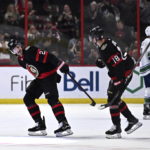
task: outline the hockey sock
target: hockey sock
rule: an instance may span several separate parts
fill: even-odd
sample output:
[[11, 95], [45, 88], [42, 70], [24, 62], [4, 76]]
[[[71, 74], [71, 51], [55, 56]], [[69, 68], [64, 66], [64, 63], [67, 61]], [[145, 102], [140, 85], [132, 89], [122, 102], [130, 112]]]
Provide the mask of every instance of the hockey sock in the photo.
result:
[[34, 105], [27, 106], [27, 108], [31, 116], [35, 122], [38, 122], [42, 120], [41, 117], [41, 113], [38, 105], [36, 104], [32, 104]]
[[[145, 78], [144, 78], [145, 80], [144, 80], [147, 87], [145, 88], [145, 93], [144, 93], [144, 102], [145, 104], [150, 104], [150, 87], [149, 87], [150, 85], [149, 84], [150, 84], [149, 82], [149, 78], [150, 76], [148, 78], [145, 77]], [[149, 84], [148, 83], [149, 83]]]
[[64, 108], [60, 101], [59, 102], [55, 104], [52, 106], [51, 105], [52, 109], [52, 110], [55, 116], [59, 123], [63, 121], [67, 121], [66, 116], [65, 118], [65, 113]]
[[126, 119], [127, 117], [127, 119], [129, 122], [133, 120], [134, 119], [136, 119], [132, 114], [128, 108], [128, 107], [124, 101], [121, 101], [119, 105], [119, 110], [121, 114], [122, 112], [122, 114]]
[[110, 112], [112, 121], [114, 125], [119, 126], [120, 126], [120, 120], [121, 122], [120, 117], [120, 112], [118, 108], [118, 105], [113, 105], [111, 106], [110, 107]]
[[150, 104], [150, 98], [144, 98], [144, 103], [146, 104]]

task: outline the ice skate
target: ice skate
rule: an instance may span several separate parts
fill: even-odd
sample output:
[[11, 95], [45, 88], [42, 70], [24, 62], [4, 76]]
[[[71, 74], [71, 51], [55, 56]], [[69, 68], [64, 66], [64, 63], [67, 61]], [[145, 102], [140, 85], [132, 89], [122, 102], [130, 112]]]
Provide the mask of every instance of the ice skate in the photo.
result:
[[106, 138], [111, 139], [117, 139], [121, 138], [121, 131], [122, 133], [120, 126], [117, 126], [113, 125], [111, 129], [105, 132], [106, 136]]
[[43, 120], [40, 121], [36, 123], [36, 124], [33, 128], [29, 128], [28, 131], [28, 135], [33, 136], [46, 136], [47, 135], [45, 122], [45, 118], [43, 116]]
[[143, 115], [143, 119], [146, 120], [150, 120], [150, 115]]
[[143, 118], [145, 120], [150, 120], [150, 104], [144, 104]]
[[129, 134], [130, 134], [136, 130], [143, 125], [142, 124], [141, 121], [140, 123], [138, 119], [134, 119], [133, 121], [129, 122], [128, 126], [125, 128], [126, 133]]
[[71, 131], [71, 128], [69, 124], [65, 121], [64, 121], [60, 123], [60, 127], [56, 130], [54, 132], [56, 135], [56, 137], [61, 137], [71, 135], [74, 133]]

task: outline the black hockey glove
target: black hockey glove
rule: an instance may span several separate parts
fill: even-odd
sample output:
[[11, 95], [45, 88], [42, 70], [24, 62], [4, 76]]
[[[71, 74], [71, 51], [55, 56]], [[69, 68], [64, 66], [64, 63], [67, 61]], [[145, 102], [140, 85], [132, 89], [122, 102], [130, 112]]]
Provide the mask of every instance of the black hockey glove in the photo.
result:
[[69, 73], [69, 66], [65, 63], [60, 69], [61, 72], [66, 74]]
[[56, 77], [57, 75], [57, 83], [60, 83], [61, 79], [61, 76], [57, 73]]
[[104, 68], [105, 66], [105, 65], [101, 59], [99, 57], [96, 61], [96, 66], [100, 68]]

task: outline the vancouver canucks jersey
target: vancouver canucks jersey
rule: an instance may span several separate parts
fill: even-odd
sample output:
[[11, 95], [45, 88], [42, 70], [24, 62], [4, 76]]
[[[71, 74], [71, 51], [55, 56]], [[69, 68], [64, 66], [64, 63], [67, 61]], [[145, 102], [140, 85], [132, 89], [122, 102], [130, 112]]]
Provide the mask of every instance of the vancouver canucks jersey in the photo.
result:
[[[141, 60], [140, 65], [140, 72], [141, 76], [145, 76], [149, 74], [150, 72], [150, 46], [148, 49]], [[147, 38], [142, 42], [141, 47], [141, 54], [142, 54], [144, 50], [147, 46], [150, 41], [150, 38]]]

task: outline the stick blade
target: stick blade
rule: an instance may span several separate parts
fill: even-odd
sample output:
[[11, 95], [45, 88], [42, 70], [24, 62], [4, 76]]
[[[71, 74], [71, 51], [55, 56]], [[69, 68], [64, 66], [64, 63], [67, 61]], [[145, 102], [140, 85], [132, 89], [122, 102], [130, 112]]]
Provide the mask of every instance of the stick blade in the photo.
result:
[[106, 104], [102, 104], [97, 108], [100, 110], [102, 110], [108, 107], [108, 105]]
[[93, 106], [97, 105], [95, 104], [97, 103], [93, 101], [90, 105]]

